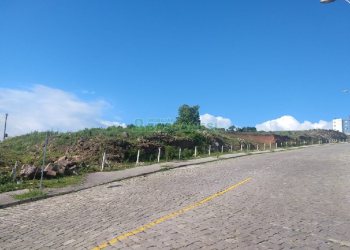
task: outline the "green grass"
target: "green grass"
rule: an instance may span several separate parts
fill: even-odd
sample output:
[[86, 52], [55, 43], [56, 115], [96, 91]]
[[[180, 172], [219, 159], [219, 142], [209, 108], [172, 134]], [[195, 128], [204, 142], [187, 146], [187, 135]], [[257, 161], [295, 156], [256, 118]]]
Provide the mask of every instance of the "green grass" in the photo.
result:
[[[76, 185], [81, 183], [84, 177], [84, 175], [75, 175], [73, 176], [67, 176], [54, 179], [47, 179], [43, 180], [43, 187], [46, 188], [60, 188], [72, 185]], [[18, 190], [25, 189], [34, 189], [39, 187], [40, 181], [41, 180], [29, 180], [18, 183], [20, 184], [10, 182], [5, 184], [0, 185], [0, 193]]]
[[81, 183], [83, 179], [84, 175], [74, 175], [70, 176], [67, 176], [54, 179], [49, 179], [43, 180], [43, 187], [48, 188], [59, 188], [68, 186], [72, 185], [76, 185]]
[[42, 197], [47, 196], [45, 195], [47, 194], [42, 191], [38, 189], [32, 189], [30, 190], [29, 191], [29, 192], [21, 194], [15, 195], [13, 197], [18, 200], [24, 200], [34, 198]]
[[8, 182], [10, 183], [1, 184], [0, 187], [0, 193], [12, 191], [19, 190], [27, 188], [27, 185], [23, 183], [17, 184], [18, 183]]

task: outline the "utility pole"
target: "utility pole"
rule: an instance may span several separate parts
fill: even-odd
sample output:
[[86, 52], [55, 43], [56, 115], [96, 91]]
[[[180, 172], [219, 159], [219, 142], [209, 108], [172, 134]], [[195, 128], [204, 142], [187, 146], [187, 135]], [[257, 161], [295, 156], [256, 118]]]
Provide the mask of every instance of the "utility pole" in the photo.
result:
[[6, 113], [5, 116], [5, 123], [4, 128], [3, 141], [5, 140], [7, 136], [6, 132], [6, 128], [7, 124], [8, 113]]

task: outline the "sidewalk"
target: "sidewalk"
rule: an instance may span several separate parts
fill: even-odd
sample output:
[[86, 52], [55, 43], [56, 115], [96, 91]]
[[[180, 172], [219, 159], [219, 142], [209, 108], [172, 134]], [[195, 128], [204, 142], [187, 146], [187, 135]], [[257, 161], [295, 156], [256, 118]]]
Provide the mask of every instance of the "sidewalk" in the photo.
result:
[[179, 168], [191, 165], [195, 165], [228, 159], [257, 154], [276, 152], [294, 149], [306, 148], [308, 146], [302, 146], [300, 147], [293, 147], [286, 149], [282, 148], [272, 151], [252, 151], [248, 153], [236, 153], [220, 155], [219, 157], [210, 157], [200, 158], [183, 161], [179, 161], [159, 163], [150, 165], [140, 166], [124, 170], [107, 172], [97, 172], [88, 174], [85, 180], [79, 185], [69, 186], [62, 188], [57, 188], [43, 189], [47, 196], [32, 199], [22, 200], [17, 200], [13, 198], [13, 195], [28, 192], [28, 190], [20, 190], [3, 193], [0, 193], [0, 209], [3, 208], [16, 205], [33, 201], [70, 193], [117, 181], [150, 174], [162, 171], [165, 169]]

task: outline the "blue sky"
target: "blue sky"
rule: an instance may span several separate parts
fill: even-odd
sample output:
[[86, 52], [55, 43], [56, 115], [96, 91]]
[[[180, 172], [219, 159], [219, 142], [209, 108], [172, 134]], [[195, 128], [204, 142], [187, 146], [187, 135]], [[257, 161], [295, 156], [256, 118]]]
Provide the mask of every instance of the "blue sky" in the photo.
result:
[[[332, 4], [324, 5], [317, 0], [272, 1], [225, 1], [189, 0], [163, 1], [159, 0], [139, 1], [91, 1], [87, 0], [33, 1], [1, 0], [0, 8], [0, 89], [3, 93], [0, 100], [0, 111], [20, 116], [20, 110], [14, 109], [13, 100], [17, 96], [5, 97], [14, 92], [35, 92], [38, 88], [65, 92], [68, 99], [98, 107], [94, 114], [101, 120], [113, 122], [132, 123], [137, 119], [175, 118], [180, 104], [200, 105], [201, 114], [209, 114], [230, 119], [233, 124], [251, 126], [287, 115], [294, 116], [300, 123], [306, 120], [316, 122], [350, 115], [348, 107], [350, 95], [341, 91], [350, 88], [350, 4], [339, 0]], [[68, 115], [79, 116], [79, 112]], [[31, 107], [38, 110], [40, 105]], [[57, 129], [61, 128], [57, 120]]]

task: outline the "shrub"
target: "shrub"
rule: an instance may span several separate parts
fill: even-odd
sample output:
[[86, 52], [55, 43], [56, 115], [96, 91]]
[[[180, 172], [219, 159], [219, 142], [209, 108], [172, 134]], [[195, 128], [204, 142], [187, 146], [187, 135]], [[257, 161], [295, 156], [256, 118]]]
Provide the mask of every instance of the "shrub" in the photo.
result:
[[12, 182], [12, 179], [9, 173], [1, 173], [0, 176], [0, 185], [2, 185]]

